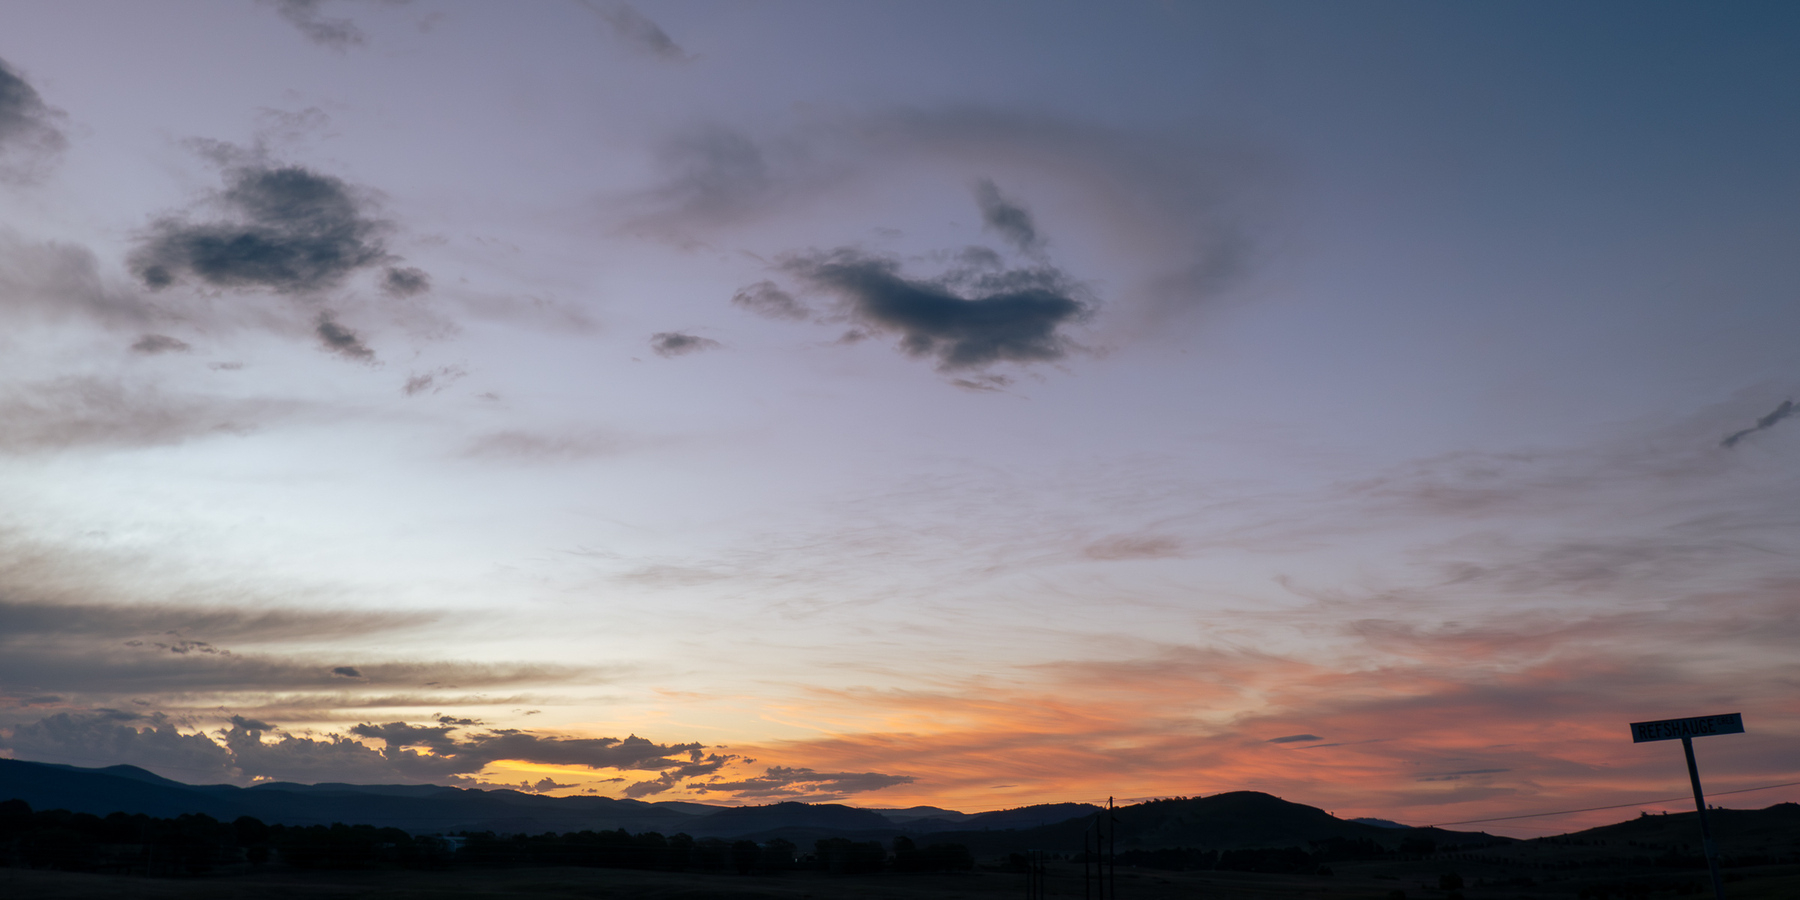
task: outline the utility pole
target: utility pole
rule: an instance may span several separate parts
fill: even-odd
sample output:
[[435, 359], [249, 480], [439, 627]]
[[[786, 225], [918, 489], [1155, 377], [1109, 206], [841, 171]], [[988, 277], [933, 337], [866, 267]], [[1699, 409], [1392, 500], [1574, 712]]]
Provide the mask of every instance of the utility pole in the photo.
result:
[[1083, 849], [1082, 853], [1083, 867], [1084, 900], [1093, 900], [1092, 893], [1092, 883], [1090, 871], [1092, 861], [1089, 849], [1088, 830], [1083, 831]]
[[[1110, 897], [1117, 900], [1116, 865], [1116, 838], [1117, 820], [1114, 814], [1114, 798], [1109, 796], [1107, 808], [1103, 811], [1096, 811], [1092, 828], [1083, 833], [1083, 868], [1084, 900], [1106, 900]], [[1089, 830], [1093, 835], [1092, 850], [1090, 853], [1088, 838]]]

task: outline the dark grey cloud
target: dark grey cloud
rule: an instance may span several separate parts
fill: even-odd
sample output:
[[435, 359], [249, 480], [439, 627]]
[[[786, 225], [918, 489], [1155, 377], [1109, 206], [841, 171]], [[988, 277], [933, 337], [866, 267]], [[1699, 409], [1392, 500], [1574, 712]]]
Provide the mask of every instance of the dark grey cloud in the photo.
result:
[[[360, 767], [381, 766], [405, 777], [424, 778], [474, 774], [493, 762], [503, 760], [631, 771], [658, 771], [677, 780], [696, 774], [709, 774], [718, 767], [696, 766], [703, 745], [696, 743], [661, 744], [632, 735], [625, 738], [572, 738], [511, 729], [471, 730], [472, 722], [440, 719], [439, 725], [416, 725], [402, 721], [358, 724], [349, 729], [350, 735], [380, 741], [382, 748], [361, 754], [336, 746], [344, 740], [333, 735], [324, 749], [328, 755], [345, 754], [355, 756]], [[269, 773], [254, 770], [269, 763], [248, 758], [280, 746], [231, 735], [225, 741], [248, 775]], [[316, 752], [322, 748], [308, 746], [305, 738], [287, 737], [281, 743], [296, 741], [286, 752]]]
[[1727, 448], [1734, 447], [1747, 436], [1772, 427], [1792, 414], [1795, 408], [1794, 403], [1790, 400], [1784, 400], [1775, 410], [1759, 419], [1753, 427], [1736, 432], [1728, 436], [1721, 441], [1721, 446]]
[[680, 46], [656, 23], [627, 3], [599, 3], [592, 0], [582, 0], [582, 5], [595, 13], [609, 28], [618, 39], [637, 50], [668, 61], [680, 61], [689, 58]]
[[14, 639], [0, 641], [8, 656], [0, 664], [6, 690], [32, 695], [47, 693], [84, 698], [84, 702], [121, 702], [122, 697], [172, 697], [171, 703], [204, 703], [207, 698], [233, 698], [239, 704], [248, 693], [260, 695], [254, 702], [274, 708], [310, 705], [327, 709], [375, 705], [356, 701], [373, 698], [372, 692], [409, 692], [429, 683], [469, 690], [563, 683], [595, 676], [585, 668], [543, 664], [477, 664], [448, 661], [379, 662], [356, 665], [357, 677], [342, 675], [325, 661], [248, 649], [234, 649], [207, 642], [128, 639], [109, 643], [52, 636], [31, 644]]
[[226, 188], [213, 199], [221, 217], [200, 223], [179, 217], [162, 218], [151, 225], [131, 259], [132, 269], [145, 286], [156, 291], [191, 278], [210, 288], [264, 290], [287, 295], [314, 295], [340, 286], [352, 273], [392, 261], [381, 239], [390, 226], [370, 214], [370, 201], [342, 180], [295, 165], [267, 165], [251, 162], [227, 167]]
[[1031, 217], [1026, 209], [1003, 196], [992, 179], [982, 178], [975, 184], [974, 193], [982, 214], [984, 225], [987, 229], [995, 232], [1020, 251], [1028, 254], [1041, 252], [1044, 243]]
[[721, 346], [718, 341], [711, 339], [679, 332], [661, 332], [652, 335], [650, 343], [653, 351], [658, 355], [667, 358], [671, 358], [715, 348]]
[[733, 754], [709, 754], [703, 758], [699, 749], [690, 751], [690, 760], [681, 766], [664, 771], [656, 778], [634, 783], [626, 787], [623, 794], [628, 798], [634, 799], [663, 793], [680, 785], [684, 780], [713, 775], [729, 763], [742, 758]]
[[869, 255], [847, 247], [828, 253], [794, 256], [783, 261], [782, 269], [810, 288], [838, 296], [851, 320], [870, 330], [900, 334], [900, 348], [912, 356], [935, 358], [944, 371], [977, 368], [1000, 362], [1034, 363], [1061, 359], [1074, 346], [1061, 329], [1088, 317], [1092, 306], [1078, 297], [1079, 288], [1060, 272], [1050, 267], [993, 272], [954, 271], [936, 280], [903, 277], [897, 260]]
[[[172, 604], [79, 602], [84, 597], [150, 593], [143, 578], [111, 580], [87, 567], [111, 564], [131, 568], [132, 560], [27, 550], [0, 542], [0, 637], [0, 697], [25, 697], [53, 693], [84, 705], [122, 705], [132, 698], [162, 697], [159, 708], [192, 703], [204, 708], [224, 702], [243, 703], [246, 693], [271, 711], [304, 708], [318, 711], [393, 703], [416, 705], [454, 702], [447, 690], [483, 690], [594, 679], [595, 671], [545, 664], [474, 664], [455, 661], [360, 661], [355, 665], [280, 652], [285, 645], [385, 633], [415, 634], [441, 620], [431, 613], [323, 609], [304, 611], [291, 609], [255, 610], [183, 603]], [[205, 585], [186, 584], [179, 590], [190, 595], [209, 593]], [[241, 587], [214, 591], [242, 604]]]
[[14, 69], [0, 59], [0, 181], [30, 181], [41, 175], [45, 168], [67, 145], [66, 138], [56, 124], [62, 113], [47, 106], [34, 88]]
[[80, 560], [61, 560], [36, 573], [17, 561], [0, 565], [0, 641], [39, 644], [56, 637], [83, 637], [120, 639], [172, 633], [203, 634], [214, 642], [231, 641], [309, 640], [392, 631], [416, 630], [440, 619], [436, 613], [351, 610], [257, 610], [207, 606], [134, 603], [77, 603], [19, 600], [25, 594], [62, 595], [68, 588], [54, 577]]
[[350, 728], [352, 734], [382, 741], [388, 753], [394, 753], [410, 747], [426, 747], [434, 751], [450, 751], [457, 742], [449, 734], [462, 725], [454, 721], [438, 726], [421, 726], [400, 722], [394, 722], [378, 725], [364, 722]]
[[375, 356], [372, 350], [365, 345], [358, 334], [336, 321], [330, 311], [324, 311], [319, 314], [315, 328], [316, 334], [326, 349], [349, 359], [367, 362], [373, 362]]
[[467, 690], [563, 683], [594, 676], [590, 671], [576, 667], [541, 664], [477, 664], [448, 661], [371, 662], [352, 667], [361, 674], [354, 678], [337, 673], [327, 661], [212, 645], [135, 639], [110, 643], [52, 637], [30, 646], [14, 639], [1, 642], [8, 655], [0, 664], [8, 689], [82, 697], [94, 702], [116, 702], [107, 698], [160, 696], [186, 698], [179, 703], [274, 692], [279, 696], [261, 696], [255, 702], [273, 707], [318, 704], [328, 708], [363, 706], [353, 701], [374, 691], [409, 691], [431, 682]]
[[1416, 780], [1424, 782], [1455, 781], [1477, 776], [1504, 773], [1514, 771], [1510, 768], [1483, 768], [1449, 772], [1419, 776]]
[[382, 277], [381, 290], [390, 296], [398, 298], [414, 296], [430, 291], [430, 279], [428, 273], [415, 267], [389, 267]]
[[146, 334], [131, 345], [130, 349], [135, 352], [147, 355], [154, 355], [175, 352], [188, 352], [192, 347], [184, 341], [167, 335], [157, 334]]
[[834, 795], [864, 792], [914, 782], [914, 777], [876, 773], [820, 773], [811, 769], [776, 766], [767, 768], [762, 776], [736, 781], [699, 782], [689, 786], [699, 793], [729, 792], [739, 797], [780, 797]]
[[[641, 738], [575, 738], [510, 730], [455, 734], [460, 725], [357, 724], [346, 734], [292, 734], [253, 717], [230, 715], [229, 726], [214, 733], [182, 733], [168, 715], [97, 709], [78, 713], [62, 713], [15, 725], [0, 737], [0, 746], [27, 760], [64, 761], [78, 765], [136, 765], [190, 781], [346, 781], [368, 783], [387, 781], [455, 781], [502, 759], [619, 770], [687, 770], [697, 758], [701, 743], [657, 743]], [[354, 738], [380, 741], [378, 750]]]
[[813, 318], [815, 312], [771, 281], [763, 280], [739, 289], [731, 299], [732, 303], [758, 315], [768, 318], [793, 321], [803, 321]]
[[660, 744], [632, 735], [624, 739], [610, 738], [572, 738], [550, 737], [514, 729], [499, 729], [465, 736], [453, 749], [457, 756], [480, 761], [482, 766], [502, 758], [553, 765], [580, 765], [589, 767], [655, 771], [687, 764], [680, 757], [702, 749], [701, 743]]
[[1266, 743], [1284, 743], [1307, 742], [1314, 742], [1324, 740], [1318, 736], [1310, 734], [1297, 734], [1284, 736], [1268, 739]]
[[558, 684], [592, 684], [613, 676], [590, 667], [540, 663], [473, 663], [457, 660], [391, 660], [365, 653], [353, 660], [318, 650], [339, 638], [362, 640], [403, 634], [412, 639], [459, 623], [436, 612], [357, 609], [300, 591], [260, 592], [234, 580], [212, 583], [180, 565], [120, 549], [73, 548], [32, 539], [30, 532], [0, 524], [0, 727], [18, 721], [19, 700], [56, 694], [69, 708], [156, 708], [185, 717], [211, 717], [222, 707], [270, 721], [330, 721], [343, 709], [457, 708], [471, 704], [534, 704], [543, 699], [520, 692]]
[[165, 714], [146, 715], [107, 709], [77, 713], [57, 713], [35, 721], [16, 724], [0, 735], [0, 741], [14, 758], [88, 766], [133, 764], [191, 782], [214, 783], [231, 780], [235, 774], [230, 752], [203, 734], [184, 733]]

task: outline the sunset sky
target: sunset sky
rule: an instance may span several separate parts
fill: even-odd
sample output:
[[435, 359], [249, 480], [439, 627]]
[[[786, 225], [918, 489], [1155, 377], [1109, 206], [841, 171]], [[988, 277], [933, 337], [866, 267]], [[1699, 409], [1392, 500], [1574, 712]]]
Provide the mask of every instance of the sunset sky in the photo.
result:
[[[1800, 414], [1800, 204], [1800, 6], [1791, 3], [691, 2], [376, 0], [46, 0], [0, 4], [0, 756], [92, 766], [131, 763], [186, 782], [428, 782], [731, 804], [797, 800], [965, 809], [1260, 790], [1336, 812], [1423, 825], [1678, 797], [1688, 790], [1678, 746], [1630, 743], [1629, 721], [1742, 711], [1748, 733], [1697, 741], [1702, 774], [1715, 792], [1800, 781]], [[1520, 835], [1572, 830], [1680, 802], [1480, 826]], [[1717, 798], [1737, 807], [1800, 799], [1793, 786]]]

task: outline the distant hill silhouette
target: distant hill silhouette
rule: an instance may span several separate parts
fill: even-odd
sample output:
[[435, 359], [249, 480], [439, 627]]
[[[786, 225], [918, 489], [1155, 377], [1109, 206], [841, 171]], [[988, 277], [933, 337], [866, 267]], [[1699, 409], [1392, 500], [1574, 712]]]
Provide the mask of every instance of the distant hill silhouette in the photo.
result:
[[[1073, 818], [1091, 815], [1101, 808], [1090, 804], [1072, 803], [1044, 804], [966, 815], [956, 822], [944, 824], [950, 827], [965, 829], [999, 830], [1006, 829], [1027, 829], [1066, 821]], [[912, 823], [916, 827], [923, 827], [929, 824], [936, 825], [930, 819]]]
[[[89, 768], [0, 759], [0, 800], [20, 798], [36, 809], [61, 809], [103, 815], [118, 811], [168, 818], [200, 812], [226, 822], [249, 815], [271, 825], [360, 824], [399, 828], [418, 834], [475, 831], [527, 833], [615, 830], [726, 838], [783, 838], [800, 843], [832, 836], [884, 841], [905, 832], [920, 844], [963, 843], [980, 853], [1035, 849], [1077, 851], [1100, 808], [1085, 804], [1047, 804], [970, 815], [929, 806], [883, 812], [837, 804], [777, 803], [763, 806], [723, 807], [687, 802], [656, 803], [598, 797], [548, 797], [506, 789], [481, 790], [429, 785], [381, 785], [265, 783], [246, 788], [229, 785], [186, 785], [131, 766]], [[1118, 849], [1181, 847], [1221, 849], [1300, 846], [1334, 839], [1368, 841], [1391, 850], [1408, 840], [1429, 840], [1439, 848], [1509, 841], [1481, 833], [1386, 827], [1338, 819], [1319, 809], [1257, 792], [1232, 792], [1200, 798], [1153, 801], [1115, 809]]]
[[898, 823], [917, 821], [959, 822], [970, 815], [961, 812], [932, 806], [916, 806], [903, 809], [877, 808], [873, 810], [889, 820]]
[[[1745, 852], [1750, 848], [1784, 846], [1791, 852], [1796, 834], [1800, 834], [1800, 804], [1789, 802], [1776, 804], [1760, 810], [1730, 809], [1709, 809], [1707, 815], [1709, 825], [1724, 852]], [[1605, 841], [1646, 846], [1698, 845], [1700, 828], [1695, 811], [1662, 815], [1644, 815], [1625, 821], [1558, 836], [1556, 840]]]
[[700, 820], [710, 835], [757, 835], [784, 836], [778, 833], [790, 830], [809, 832], [882, 832], [895, 830], [895, 824], [877, 812], [843, 805], [782, 802], [771, 805], [721, 808]]
[[[696, 837], [784, 837], [794, 841], [840, 835], [882, 839], [904, 831], [929, 831], [945, 826], [936, 818], [899, 817], [899, 822], [875, 812], [844, 805], [785, 802], [762, 806], [726, 807], [679, 801], [658, 803], [597, 797], [548, 797], [506, 789], [464, 789], [433, 785], [383, 785], [264, 783], [245, 788], [229, 785], [187, 785], [132, 766], [93, 768], [0, 759], [0, 800], [20, 798], [36, 809], [62, 808], [99, 815], [120, 811], [168, 818], [187, 813], [202, 813], [228, 821], [247, 814], [269, 824], [307, 825], [340, 822], [401, 828], [414, 833], [465, 831], [530, 833], [625, 829], [634, 832], [686, 833]], [[953, 816], [976, 827], [1007, 827], [1064, 818], [1088, 808], [1073, 803], [971, 815], [932, 808], [931, 813]]]
[[707, 817], [633, 800], [592, 797], [552, 798], [508, 790], [461, 789], [430, 785], [266, 784], [245, 788], [228, 785], [185, 785], [127, 765], [96, 769], [0, 759], [0, 799], [20, 798], [36, 809], [61, 808], [100, 815], [116, 811], [166, 817], [199, 812], [227, 821], [246, 815], [274, 824], [307, 825], [340, 822], [395, 827], [418, 833], [466, 830], [511, 832], [624, 828], [631, 831], [698, 832], [691, 825]]
[[[1506, 842], [1512, 839], [1485, 834], [1416, 828], [1389, 828], [1339, 819], [1317, 808], [1289, 802], [1262, 792], [1241, 791], [1189, 799], [1160, 800], [1116, 808], [1112, 813], [1117, 825], [1116, 847], [1119, 851], [1173, 847], [1219, 849], [1306, 846], [1315, 841], [1368, 841], [1390, 850], [1409, 840], [1431, 840], [1436, 847]], [[930, 839], [966, 843], [978, 852], [996, 852], [1004, 844], [1054, 851], [1077, 852], [1083, 847], [1083, 836], [1094, 826], [1095, 811], [1060, 822], [1015, 831], [1004, 835], [961, 829], [928, 835]]]

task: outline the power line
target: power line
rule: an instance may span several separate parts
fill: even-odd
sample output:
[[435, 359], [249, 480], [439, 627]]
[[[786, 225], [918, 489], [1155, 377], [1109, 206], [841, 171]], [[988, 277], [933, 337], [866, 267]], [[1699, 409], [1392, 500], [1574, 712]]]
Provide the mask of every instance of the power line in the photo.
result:
[[[1507, 816], [1433, 824], [1422, 827], [1438, 827], [1540, 817], [1569, 814], [1581, 812], [1628, 808], [1653, 803], [1676, 802], [1690, 799], [1689, 796], [1646, 800], [1623, 804], [1548, 812]], [[1716, 796], [1745, 793], [1791, 786], [1800, 785], [1799, 781], [1727, 791], [1709, 791], [1709, 795]]]

